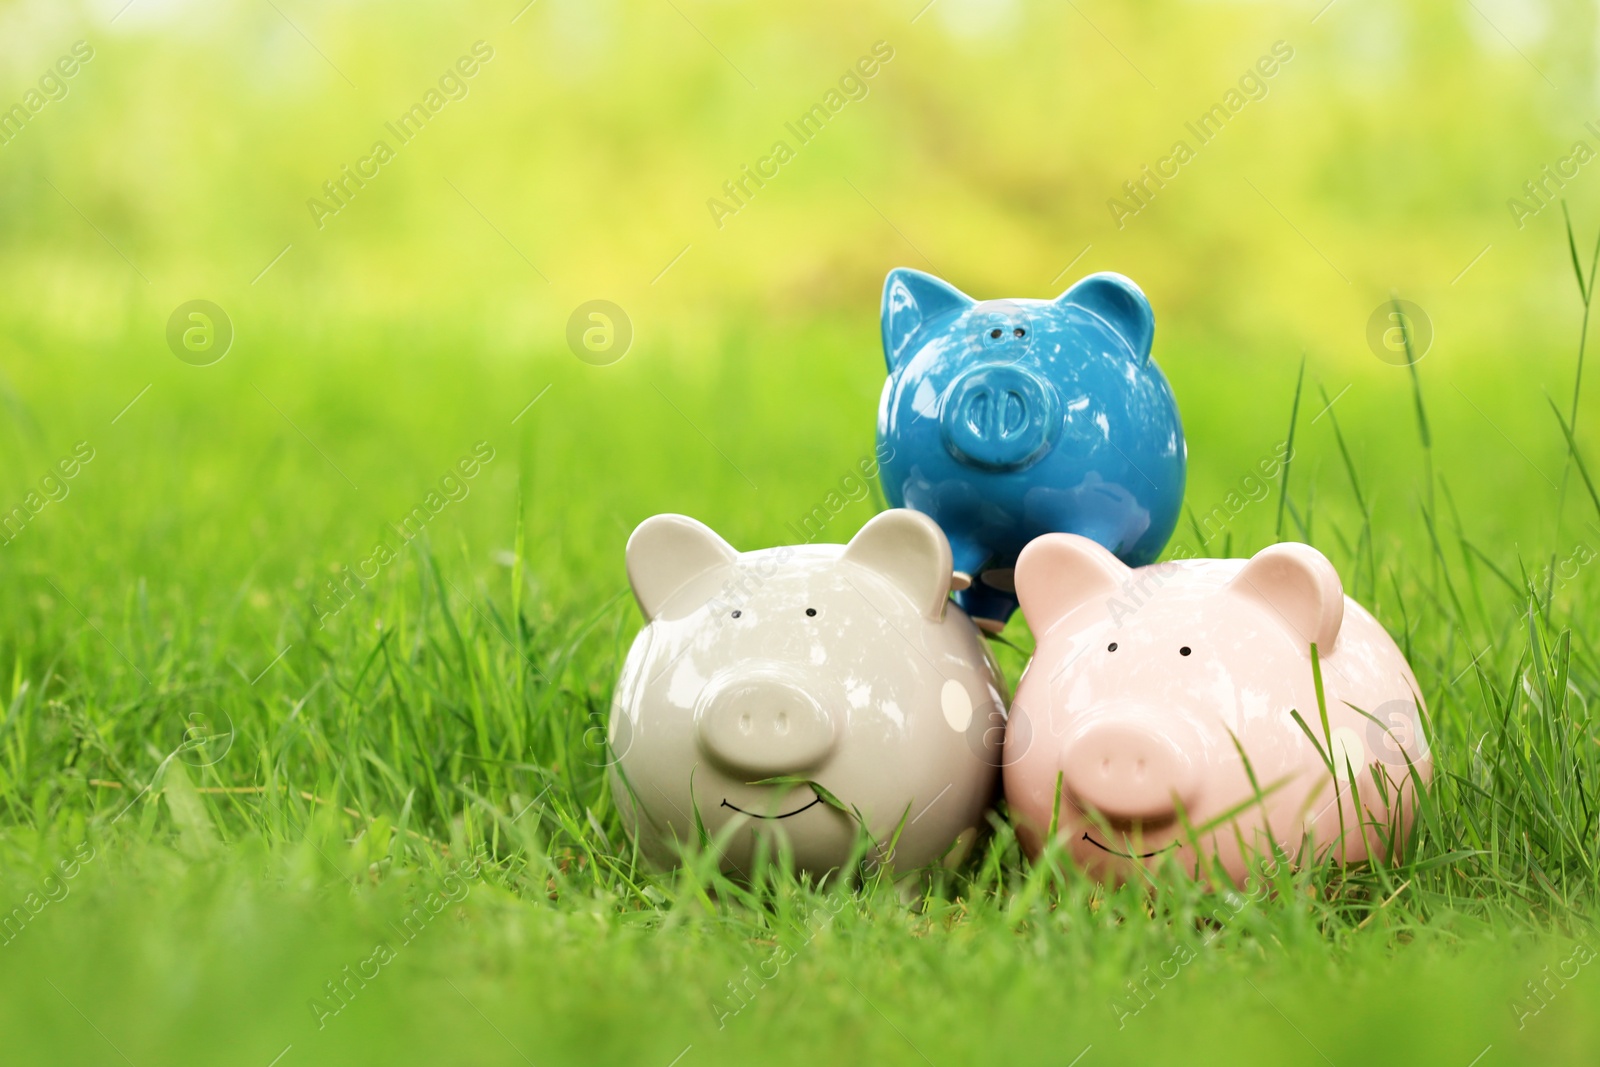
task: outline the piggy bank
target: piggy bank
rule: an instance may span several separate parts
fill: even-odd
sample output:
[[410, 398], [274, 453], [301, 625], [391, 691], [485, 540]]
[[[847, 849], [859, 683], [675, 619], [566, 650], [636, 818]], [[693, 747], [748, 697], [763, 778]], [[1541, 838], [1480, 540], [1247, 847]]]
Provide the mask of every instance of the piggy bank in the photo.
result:
[[[1352, 863], [1375, 853], [1394, 856], [1410, 827], [1418, 788], [1432, 776], [1419, 687], [1401, 651], [1372, 615], [1344, 595], [1337, 572], [1322, 554], [1303, 544], [1275, 544], [1247, 560], [1191, 559], [1131, 569], [1098, 543], [1073, 535], [1052, 533], [1022, 551], [1015, 573], [1021, 608], [1039, 643], [1013, 701], [1005, 742], [1004, 791], [1025, 848], [1036, 855], [1054, 817], [1060, 839], [1084, 869], [1109, 881], [1125, 879], [1135, 864], [1157, 865], [1171, 852], [1183, 867], [1207, 879], [1217, 866], [1238, 885], [1248, 872], [1252, 854], [1270, 860], [1277, 849], [1296, 862], [1327, 854]], [[1328, 721], [1323, 727], [1313, 677], [1311, 645], [1318, 651]]]
[[933, 520], [910, 510], [889, 510], [875, 517], [846, 545], [808, 545], [739, 553], [708, 527], [682, 515], [655, 515], [636, 528], [625, 549], [629, 581], [647, 623], [629, 650], [613, 700], [610, 725], [613, 787], [625, 825], [648, 860], [663, 866], [678, 860], [681, 846], [704, 840], [720, 850], [724, 871], [747, 876], [756, 860], [789, 849], [797, 869], [821, 873], [845, 863], [863, 829], [875, 843], [867, 858], [902, 870], [958, 860], [969, 848], [996, 793], [1003, 707], [1001, 678], [975, 625], [949, 598], [952, 570], [949, 544]]
[[1087, 536], [1135, 567], [1155, 561], [1175, 528], [1186, 482], [1186, 446], [1172, 391], [1150, 355], [1154, 324], [1150, 305], [1133, 281], [1105, 272], [1083, 279], [1055, 300], [1001, 300], [978, 302], [933, 276], [901, 267], [887, 275], [882, 306], [882, 334], [888, 373], [877, 416], [883, 487], [889, 503], [932, 515], [951, 541], [959, 602], [986, 630], [999, 630], [1017, 606], [1011, 574], [1018, 552], [1034, 538], [1054, 531]]

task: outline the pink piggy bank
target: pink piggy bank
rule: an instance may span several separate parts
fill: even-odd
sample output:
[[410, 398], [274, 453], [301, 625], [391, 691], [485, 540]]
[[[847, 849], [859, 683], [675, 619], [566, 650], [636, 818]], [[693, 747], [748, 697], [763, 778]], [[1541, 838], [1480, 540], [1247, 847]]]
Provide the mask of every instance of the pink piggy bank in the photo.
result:
[[[1214, 862], [1237, 884], [1244, 880], [1252, 854], [1269, 859], [1276, 848], [1296, 862], [1333, 852], [1347, 862], [1398, 851], [1412, 820], [1418, 787], [1432, 777], [1418, 684], [1399, 648], [1370, 613], [1345, 596], [1335, 568], [1320, 552], [1300, 543], [1273, 544], [1248, 560], [1192, 559], [1130, 569], [1100, 545], [1080, 536], [1057, 533], [1037, 538], [1020, 553], [1014, 578], [1022, 610], [1037, 639], [1037, 650], [1018, 687], [1004, 746], [1004, 789], [1024, 847], [1036, 856], [1052, 822], [1078, 863], [1093, 876], [1116, 882], [1173, 854], [1183, 868], [1204, 878]], [[1325, 735], [1314, 685], [1310, 645], [1319, 651], [1328, 723]], [[1315, 745], [1290, 712], [1296, 711], [1318, 740]]]

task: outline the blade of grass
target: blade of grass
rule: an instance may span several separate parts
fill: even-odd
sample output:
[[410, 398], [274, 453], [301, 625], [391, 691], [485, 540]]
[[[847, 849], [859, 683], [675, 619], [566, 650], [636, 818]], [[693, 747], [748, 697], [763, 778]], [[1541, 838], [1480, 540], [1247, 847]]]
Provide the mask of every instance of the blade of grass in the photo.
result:
[[1296, 383], [1286, 443], [1286, 449], [1284, 461], [1280, 474], [1279, 495], [1274, 537], [1275, 541], [1283, 541], [1285, 513], [1288, 500], [1288, 492], [1290, 469], [1294, 454], [1294, 445], [1298, 414], [1306, 369], [1306, 356], [1303, 351]]

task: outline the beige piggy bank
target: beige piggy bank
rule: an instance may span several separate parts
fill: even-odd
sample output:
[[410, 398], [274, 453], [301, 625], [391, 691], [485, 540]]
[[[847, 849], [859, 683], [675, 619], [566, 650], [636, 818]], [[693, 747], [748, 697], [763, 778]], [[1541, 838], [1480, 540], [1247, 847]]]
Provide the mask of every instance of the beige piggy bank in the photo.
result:
[[934, 521], [907, 509], [875, 516], [847, 545], [808, 545], [739, 553], [707, 526], [681, 515], [657, 515], [638, 526], [626, 547], [627, 575], [647, 623], [629, 650], [613, 699], [610, 726], [613, 786], [626, 827], [646, 857], [661, 866], [677, 862], [682, 846], [704, 840], [719, 848], [724, 870], [747, 876], [756, 857], [788, 849], [798, 869], [821, 873], [847, 862], [862, 830], [871, 836], [868, 859], [902, 870], [958, 860], [973, 842], [995, 790], [1003, 721], [1002, 682], [973, 622], [948, 599], [952, 576], [950, 546]]

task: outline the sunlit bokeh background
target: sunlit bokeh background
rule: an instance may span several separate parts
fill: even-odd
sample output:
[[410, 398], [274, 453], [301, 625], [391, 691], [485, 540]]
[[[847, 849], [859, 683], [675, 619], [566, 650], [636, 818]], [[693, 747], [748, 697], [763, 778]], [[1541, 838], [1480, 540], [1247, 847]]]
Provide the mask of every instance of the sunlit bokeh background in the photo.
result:
[[[7, 509], [80, 440], [97, 450], [86, 472], [0, 558], [7, 579], [71, 562], [85, 579], [146, 577], [175, 597], [215, 585], [244, 589], [281, 628], [281, 594], [308, 605], [318, 582], [359, 559], [480, 440], [499, 456], [429, 533], [479, 567], [505, 557], [522, 514], [535, 591], [554, 605], [621, 590], [620, 546], [635, 522], [660, 509], [695, 513], [744, 546], [775, 543], [868, 454], [882, 369], [877, 318], [881, 278], [896, 264], [932, 270], [978, 297], [1051, 296], [1092, 270], [1118, 269], [1144, 286], [1157, 311], [1156, 357], [1172, 379], [1190, 433], [1190, 507], [1205, 515], [1285, 436], [1300, 360], [1306, 362], [1299, 508], [1335, 518], [1354, 507], [1332, 432], [1338, 419], [1380, 532], [1414, 526], [1423, 466], [1408, 371], [1375, 355], [1368, 322], [1393, 294], [1422, 307], [1433, 341], [1418, 367], [1439, 470], [1471, 535], [1538, 554], [1567, 547], [1553, 507], [1505, 507], [1507, 486], [1561, 483], [1565, 444], [1546, 397], [1571, 405], [1581, 307], [1557, 197], [1567, 198], [1584, 249], [1600, 222], [1599, 15], [1579, 0], [1102, 3], [982, 0], [763, 5], [693, 0], [424, 4], [52, 0], [0, 10], [1, 106], [17, 105], [0, 149], [0, 360]], [[236, 335], [221, 363], [190, 367], [167, 349], [167, 318], [193, 298], [222, 306]], [[573, 309], [598, 298], [624, 308], [634, 337], [624, 359], [605, 367], [579, 361], [566, 341]], [[1232, 518], [1226, 548], [1253, 548], [1276, 534], [1276, 507], [1263, 503]], [[392, 124], [431, 101], [438, 107], [407, 141]], [[853, 503], [830, 532], [843, 540], [873, 510]], [[792, 124], [820, 104], [827, 124], [803, 142]], [[1220, 104], [1228, 120], [1202, 142], [1194, 125]]]

